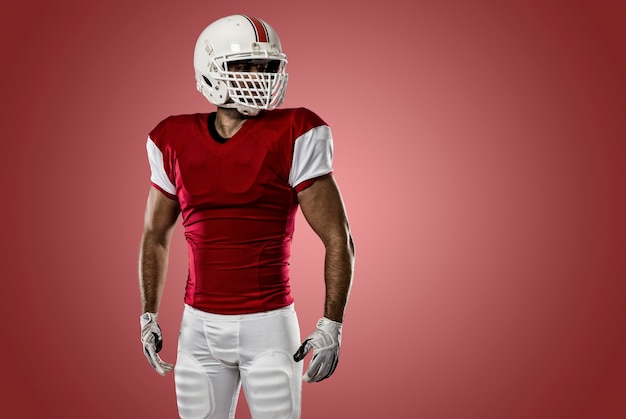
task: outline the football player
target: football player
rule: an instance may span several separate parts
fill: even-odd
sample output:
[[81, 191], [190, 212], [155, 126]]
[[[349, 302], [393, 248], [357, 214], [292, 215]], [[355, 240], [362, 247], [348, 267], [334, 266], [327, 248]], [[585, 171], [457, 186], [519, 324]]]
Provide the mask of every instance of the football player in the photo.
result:
[[[241, 384], [253, 418], [300, 418], [302, 381], [317, 382], [328, 378], [335, 370], [339, 356], [344, 313], [352, 283], [354, 264], [354, 247], [343, 201], [332, 171], [333, 141], [330, 128], [319, 116], [306, 108], [280, 109], [287, 83], [286, 58], [276, 31], [261, 19], [237, 14], [217, 20], [204, 29], [197, 40], [194, 53], [195, 80], [198, 91], [217, 107], [216, 112], [171, 116], [160, 122], [148, 135], [147, 150], [151, 173], [139, 259], [140, 290], [142, 303], [141, 338], [149, 364], [161, 375], [174, 370], [178, 408], [181, 418], [233, 418]], [[289, 259], [297, 206], [325, 246], [324, 268], [325, 294], [323, 314], [312, 333], [302, 342], [290, 288]], [[165, 283], [171, 235], [180, 214], [188, 247], [189, 267], [175, 367], [159, 358], [163, 340], [157, 315]], [[301, 362], [311, 350], [313, 354], [305, 372]]]

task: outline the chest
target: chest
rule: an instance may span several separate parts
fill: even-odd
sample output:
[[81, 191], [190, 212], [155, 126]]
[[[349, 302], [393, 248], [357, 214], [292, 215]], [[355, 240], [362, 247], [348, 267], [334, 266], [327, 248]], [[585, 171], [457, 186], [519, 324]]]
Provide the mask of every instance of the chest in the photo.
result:
[[279, 141], [262, 141], [252, 135], [238, 138], [233, 137], [228, 143], [219, 144], [207, 137], [197, 138], [176, 150], [175, 171], [177, 194], [189, 205], [215, 206], [244, 205], [278, 205], [282, 202], [291, 202], [292, 190], [288, 183], [291, 160], [289, 147], [281, 147]]

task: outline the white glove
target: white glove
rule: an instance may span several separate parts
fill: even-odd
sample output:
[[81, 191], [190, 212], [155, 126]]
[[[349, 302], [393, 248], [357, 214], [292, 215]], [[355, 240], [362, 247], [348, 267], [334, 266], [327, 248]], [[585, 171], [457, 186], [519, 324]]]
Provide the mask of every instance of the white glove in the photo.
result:
[[331, 376], [337, 366], [339, 355], [341, 340], [342, 324], [323, 317], [317, 323], [317, 330], [308, 336], [294, 355], [294, 360], [297, 362], [302, 360], [312, 348], [314, 350], [314, 354], [306, 372], [303, 376], [303, 380], [307, 382], [319, 382]]
[[144, 354], [153, 368], [161, 375], [165, 375], [165, 373], [173, 370], [174, 366], [161, 360], [160, 356], [157, 354], [162, 348], [162, 335], [161, 330], [157, 322], [158, 314], [146, 312], [140, 316], [141, 332], [141, 338], [144, 348]]

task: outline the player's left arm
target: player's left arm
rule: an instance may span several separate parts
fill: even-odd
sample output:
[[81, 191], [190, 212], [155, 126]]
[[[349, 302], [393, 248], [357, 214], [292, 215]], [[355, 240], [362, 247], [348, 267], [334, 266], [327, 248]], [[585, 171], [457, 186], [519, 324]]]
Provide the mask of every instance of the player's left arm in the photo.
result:
[[307, 337], [294, 355], [294, 361], [302, 361], [309, 351], [313, 350], [314, 354], [302, 380], [309, 382], [319, 382], [331, 376], [338, 364], [344, 315], [352, 284], [354, 267], [355, 253], [354, 246], [342, 197], [333, 175], [329, 174], [317, 179], [314, 183], [298, 193], [298, 197], [303, 214], [312, 228], [322, 241], [325, 247], [325, 286], [326, 292], [324, 310], [324, 316], [317, 323], [316, 330]]
[[324, 317], [335, 322], [342, 323], [353, 280], [355, 256], [355, 249], [349, 225], [345, 206], [338, 186], [331, 173], [318, 179], [311, 185], [298, 193], [298, 199], [303, 215], [313, 230], [321, 239], [325, 247], [325, 263], [324, 267], [325, 281], [325, 295]]

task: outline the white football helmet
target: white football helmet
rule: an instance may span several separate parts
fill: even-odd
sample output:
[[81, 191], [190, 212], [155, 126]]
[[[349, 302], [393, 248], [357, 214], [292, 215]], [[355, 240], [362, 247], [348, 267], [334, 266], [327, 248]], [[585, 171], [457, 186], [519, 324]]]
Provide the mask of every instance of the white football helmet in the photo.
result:
[[[232, 15], [217, 20], [204, 29], [196, 42], [194, 54], [194, 69], [197, 89], [213, 104], [220, 107], [234, 108], [244, 115], [254, 116], [261, 110], [270, 110], [276, 108], [283, 102], [288, 76], [285, 70], [287, 62], [286, 56], [282, 51], [279, 37], [272, 27], [260, 19], [243, 15]], [[230, 64], [236, 61], [261, 64], [248, 67], [241, 65]], [[248, 71], [255, 66], [258, 71]]]

